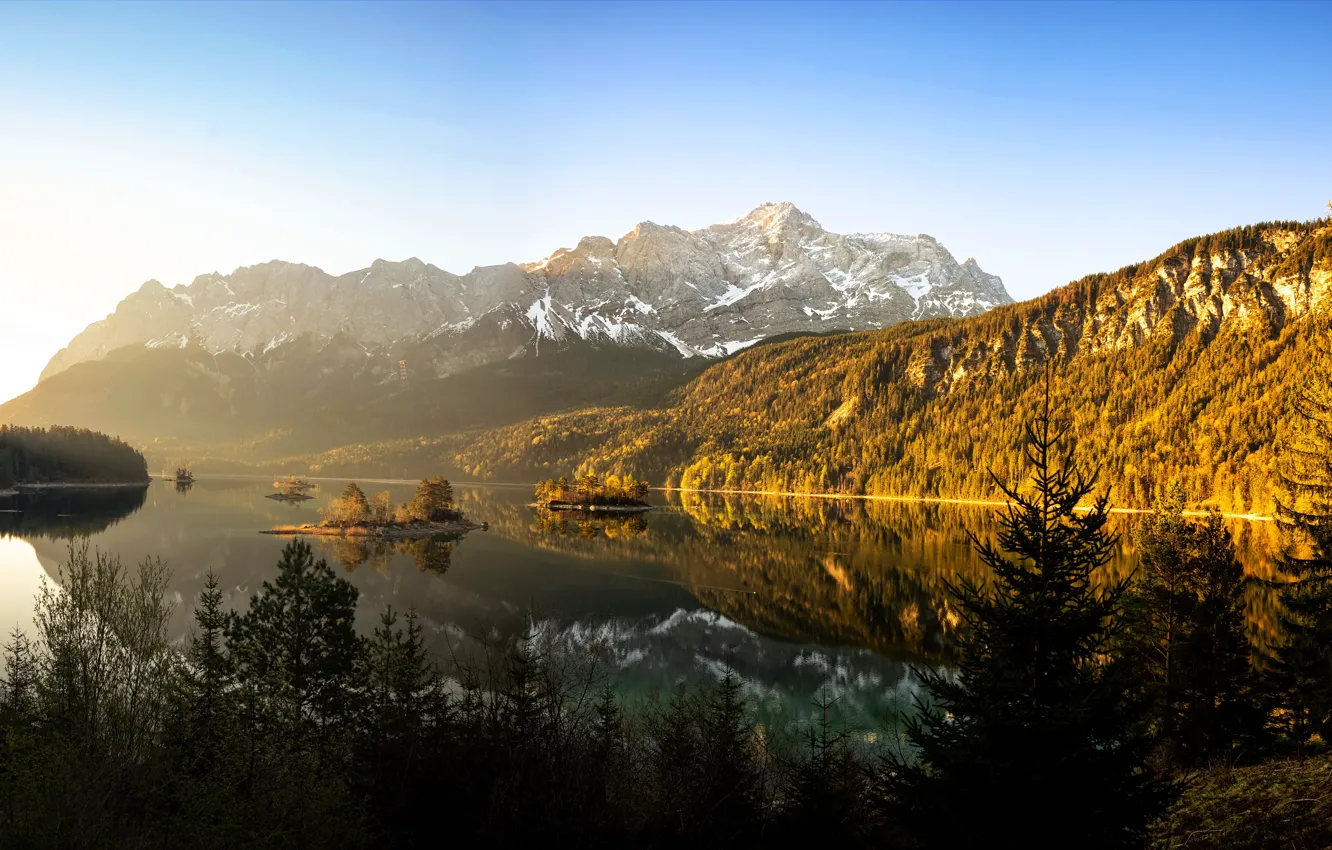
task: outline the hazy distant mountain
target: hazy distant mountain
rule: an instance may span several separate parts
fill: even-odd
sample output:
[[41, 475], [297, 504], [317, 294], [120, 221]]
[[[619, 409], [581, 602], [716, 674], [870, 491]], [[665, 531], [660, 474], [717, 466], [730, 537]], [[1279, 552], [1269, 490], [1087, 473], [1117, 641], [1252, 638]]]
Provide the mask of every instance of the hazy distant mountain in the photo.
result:
[[241, 460], [278, 457], [365, 441], [439, 434], [505, 424], [549, 412], [587, 406], [659, 404], [668, 391], [704, 369], [712, 361], [645, 349], [622, 349], [612, 358], [601, 347], [578, 341], [541, 356], [501, 360], [442, 377], [411, 375], [407, 381], [385, 379], [397, 373], [397, 362], [339, 335], [317, 346], [308, 336], [251, 357], [231, 352], [211, 353], [194, 343], [183, 347], [122, 346], [101, 359], [75, 364], [0, 407], [0, 422], [28, 425], [73, 424], [115, 434], [149, 451], [153, 463], [163, 463], [163, 456], [201, 458], [192, 448], [213, 446], [212, 455]]
[[[414, 258], [401, 262], [375, 261], [371, 267], [335, 277], [315, 267], [277, 261], [238, 269], [229, 275], [209, 274], [170, 289], [152, 280], [124, 299], [110, 316], [89, 326], [53, 357], [41, 376], [43, 381], [80, 362], [98, 359], [124, 346], [183, 347], [193, 341], [208, 352], [258, 357], [298, 341], [318, 349], [333, 341], [393, 363], [404, 358], [414, 374], [440, 376], [492, 361], [564, 346], [573, 340], [647, 348], [687, 356], [722, 356], [779, 333], [881, 328], [906, 319], [972, 315], [1012, 301], [998, 277], [983, 272], [973, 259], [960, 264], [933, 237], [884, 234], [834, 235], [789, 203], [764, 205], [731, 222], [692, 232], [645, 222], [617, 240], [591, 236], [536, 263], [480, 267], [460, 277]], [[397, 374], [390, 368], [377, 373], [385, 382]]]

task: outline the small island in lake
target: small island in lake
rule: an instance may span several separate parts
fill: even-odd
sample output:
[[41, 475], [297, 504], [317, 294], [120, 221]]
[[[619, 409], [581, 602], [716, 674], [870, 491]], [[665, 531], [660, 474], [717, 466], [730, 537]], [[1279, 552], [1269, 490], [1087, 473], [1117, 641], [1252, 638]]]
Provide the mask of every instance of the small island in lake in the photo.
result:
[[274, 481], [273, 486], [280, 491], [266, 496], [266, 498], [284, 502], [301, 502], [314, 498], [308, 494], [308, 490], [315, 489], [316, 485], [312, 484], [306, 479], [291, 474], [285, 479]]
[[178, 484], [192, 484], [195, 480], [191, 470], [186, 466], [181, 466], [176, 468], [174, 474], [166, 473], [163, 476], [164, 480], [174, 482]]
[[646, 500], [649, 490], [648, 482], [636, 480], [628, 474], [622, 478], [613, 474], [607, 476], [603, 479], [592, 471], [577, 477], [572, 486], [564, 476], [557, 480], [549, 479], [536, 485], [534, 506], [554, 511], [574, 510], [596, 512], [629, 513], [643, 512], [652, 509]]
[[379, 492], [368, 498], [355, 482], [349, 483], [341, 495], [320, 511], [321, 521], [316, 524], [281, 526], [262, 532], [268, 534], [409, 539], [431, 537], [439, 535], [459, 535], [484, 526], [472, 522], [455, 507], [452, 484], [441, 476], [421, 480], [411, 501], [395, 507], [388, 491]]

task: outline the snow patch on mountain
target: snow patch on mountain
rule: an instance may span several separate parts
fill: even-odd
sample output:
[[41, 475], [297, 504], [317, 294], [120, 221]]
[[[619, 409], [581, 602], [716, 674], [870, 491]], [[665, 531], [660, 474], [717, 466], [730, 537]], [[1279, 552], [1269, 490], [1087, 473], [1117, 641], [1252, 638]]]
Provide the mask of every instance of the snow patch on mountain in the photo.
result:
[[544, 297], [535, 301], [525, 314], [539, 336], [554, 339], [555, 335], [549, 319], [549, 315], [551, 308], [551, 297], [548, 291]]

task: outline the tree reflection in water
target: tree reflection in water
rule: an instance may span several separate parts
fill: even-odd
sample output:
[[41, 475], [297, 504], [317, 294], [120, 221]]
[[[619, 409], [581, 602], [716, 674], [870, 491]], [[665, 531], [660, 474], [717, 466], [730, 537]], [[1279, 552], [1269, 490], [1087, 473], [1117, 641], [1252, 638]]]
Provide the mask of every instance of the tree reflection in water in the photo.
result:
[[60, 488], [26, 491], [7, 497], [0, 497], [0, 535], [30, 538], [68, 539], [101, 533], [142, 508], [145, 503], [148, 485], [138, 487]]
[[[607, 520], [485, 500], [484, 491], [469, 494], [478, 515], [485, 514], [495, 532], [528, 545], [589, 559], [658, 564], [690, 591], [704, 606], [763, 634], [795, 641], [870, 648], [890, 658], [948, 664], [955, 631], [961, 625], [947, 586], [961, 580], [986, 581], [987, 573], [975, 555], [969, 536], [992, 541], [996, 528], [995, 508], [931, 503], [706, 494], [673, 492], [651, 514]], [[1273, 580], [1280, 541], [1274, 523], [1228, 521], [1241, 559], [1252, 576]], [[1275, 590], [1263, 582], [1252, 582], [1248, 595], [1249, 635], [1258, 657], [1268, 651], [1275, 637], [1278, 614]], [[1132, 531], [1142, 516], [1116, 513], [1110, 522], [1120, 538], [1112, 561], [1099, 578], [1117, 581], [1138, 566]]]
[[537, 534], [561, 537], [575, 536], [587, 540], [603, 537], [612, 540], [627, 540], [643, 535], [647, 529], [647, 522], [642, 514], [622, 515], [596, 515], [586, 512], [552, 511], [538, 508], [530, 529]]
[[375, 571], [385, 575], [389, 574], [394, 556], [404, 556], [410, 558], [418, 572], [442, 576], [448, 571], [452, 563], [453, 550], [458, 538], [446, 535], [438, 535], [428, 538], [404, 540], [347, 537], [335, 538], [320, 537], [316, 539], [331, 561], [341, 564], [348, 572], [353, 571], [368, 563]]

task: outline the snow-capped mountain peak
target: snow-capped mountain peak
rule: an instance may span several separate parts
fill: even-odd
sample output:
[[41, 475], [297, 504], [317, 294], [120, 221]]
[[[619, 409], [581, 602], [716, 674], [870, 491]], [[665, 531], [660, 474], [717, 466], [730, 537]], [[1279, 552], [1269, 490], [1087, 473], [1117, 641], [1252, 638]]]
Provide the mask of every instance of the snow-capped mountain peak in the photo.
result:
[[577, 341], [647, 347], [689, 356], [725, 356], [768, 336], [789, 332], [872, 329], [915, 318], [971, 315], [1011, 301], [998, 277], [984, 273], [972, 258], [961, 264], [932, 237], [873, 233], [841, 235], [825, 231], [815, 219], [788, 202], [762, 204], [740, 218], [695, 231], [644, 221], [617, 240], [591, 235], [536, 262], [480, 267], [458, 276], [413, 257], [399, 262], [379, 259], [366, 268], [335, 277], [314, 266], [277, 261], [239, 268], [227, 276], [215, 272], [169, 289], [152, 280], [121, 302], [114, 314], [88, 327], [50, 361], [43, 378], [127, 344], [176, 345], [193, 340], [213, 351], [233, 350], [260, 357], [304, 335], [323, 341], [341, 333], [367, 348], [432, 345], [430, 370], [438, 374], [547, 346]]

